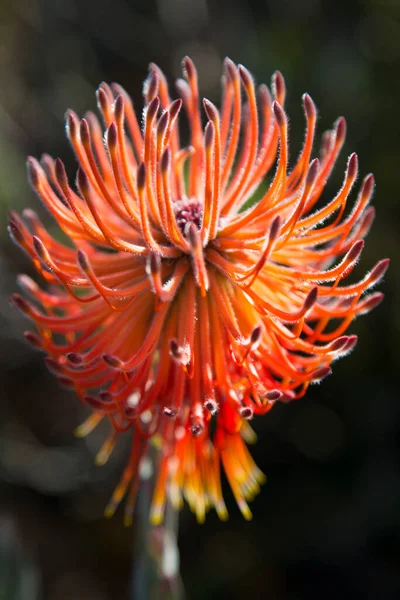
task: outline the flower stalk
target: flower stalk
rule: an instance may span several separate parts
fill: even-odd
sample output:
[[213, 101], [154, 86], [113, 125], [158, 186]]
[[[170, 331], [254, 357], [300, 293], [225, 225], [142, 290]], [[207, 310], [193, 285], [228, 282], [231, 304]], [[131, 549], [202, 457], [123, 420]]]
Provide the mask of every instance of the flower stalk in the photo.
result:
[[165, 511], [165, 517], [162, 524], [158, 525], [152, 524], [149, 519], [149, 510], [156, 480], [158, 457], [159, 451], [153, 447], [144, 461], [144, 466], [141, 470], [141, 483], [136, 506], [134, 524], [134, 556], [132, 573], [131, 592], [131, 600], [164, 598], [168, 600], [184, 600], [184, 590], [180, 574], [180, 566], [178, 542], [178, 535], [179, 513], [168, 501]]

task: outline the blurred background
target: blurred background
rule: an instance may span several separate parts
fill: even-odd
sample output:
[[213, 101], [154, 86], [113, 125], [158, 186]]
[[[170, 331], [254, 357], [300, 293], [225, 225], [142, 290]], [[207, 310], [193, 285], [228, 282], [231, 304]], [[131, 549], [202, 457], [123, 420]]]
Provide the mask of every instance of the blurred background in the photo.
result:
[[64, 135], [63, 113], [69, 107], [81, 114], [95, 107], [95, 90], [101, 81], [120, 81], [140, 107], [142, 82], [149, 62], [157, 62], [171, 80], [180, 75], [180, 59], [188, 53], [198, 66], [202, 94], [219, 103], [222, 61], [226, 55], [248, 67], [259, 82], [268, 82], [275, 69], [283, 71], [288, 89], [287, 109], [291, 120], [291, 156], [298, 155], [303, 137], [302, 93], [309, 92], [319, 108], [319, 133], [330, 127], [339, 114], [347, 117], [349, 137], [329, 185], [327, 197], [334, 195], [342, 180], [347, 155], [357, 150], [362, 176], [373, 170], [377, 183], [374, 201], [378, 214], [358, 268], [360, 277], [381, 258], [392, 257], [392, 265], [381, 287], [387, 300], [371, 314], [353, 324], [351, 331], [361, 337], [353, 355], [335, 364], [334, 375], [315, 388], [301, 402], [278, 406], [266, 417], [254, 423], [260, 440], [251, 451], [269, 480], [253, 504], [254, 520], [244, 522], [226, 489], [230, 520], [221, 524], [213, 513], [201, 527], [186, 509], [181, 514], [179, 543], [186, 596], [191, 600], [252, 597], [273, 600], [387, 599], [400, 599], [400, 405], [398, 401], [399, 345], [399, 204], [400, 3], [396, 0], [360, 0], [343, 3], [315, 0], [1, 0], [0, 5], [0, 205], [0, 280], [0, 600], [127, 600], [134, 530], [123, 528], [121, 515], [107, 522], [101, 514], [123, 466], [128, 446], [122, 440], [106, 468], [95, 467], [92, 460], [104, 437], [101, 429], [80, 442], [72, 432], [85, 416], [73, 395], [60, 389], [44, 367], [42, 357], [24, 343], [23, 332], [30, 325], [8, 305], [8, 296], [16, 289], [15, 278], [18, 272], [34, 273], [27, 259], [9, 240], [6, 230], [7, 209], [35, 208], [53, 228], [26, 182], [25, 156], [46, 153], [63, 158], [72, 174], [75, 162]]

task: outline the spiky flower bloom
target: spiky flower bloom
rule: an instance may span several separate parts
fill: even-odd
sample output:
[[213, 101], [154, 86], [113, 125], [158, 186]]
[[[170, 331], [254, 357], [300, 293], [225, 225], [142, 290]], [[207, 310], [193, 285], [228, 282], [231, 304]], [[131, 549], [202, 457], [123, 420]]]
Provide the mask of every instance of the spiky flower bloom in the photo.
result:
[[[383, 276], [389, 261], [380, 261], [359, 283], [343, 283], [358, 260], [375, 211], [369, 204], [374, 185], [372, 174], [365, 178], [352, 209], [346, 210], [347, 199], [357, 177], [357, 156], [350, 155], [342, 188], [324, 207], [315, 209], [345, 139], [345, 121], [341, 117], [323, 137], [319, 158], [311, 159], [316, 117], [315, 105], [307, 94], [303, 97], [306, 126], [305, 144], [294, 167], [288, 168], [287, 118], [284, 111], [285, 87], [281, 74], [273, 75], [272, 96], [264, 84], [256, 90], [252, 76], [244, 67], [225, 60], [221, 112], [208, 100], [203, 101], [207, 122], [203, 131], [196, 70], [189, 57], [183, 60], [184, 79], [177, 80], [181, 99], [171, 102], [164, 74], [153, 64], [144, 87], [145, 106], [141, 128], [128, 95], [120, 86], [101, 84], [97, 99], [106, 129], [104, 142], [100, 124], [91, 112], [81, 121], [71, 110], [67, 115], [67, 134], [79, 163], [76, 185], [70, 185], [62, 162], [45, 155], [40, 163], [31, 157], [27, 165], [32, 186], [73, 244], [70, 248], [52, 237], [31, 210], [11, 217], [10, 234], [29, 255], [49, 286], [45, 291], [25, 275], [18, 281], [32, 302], [14, 294], [13, 303], [35, 323], [38, 333], [26, 332], [27, 340], [47, 354], [46, 363], [62, 384], [72, 388], [94, 411], [78, 432], [85, 436], [103, 419], [110, 421], [111, 431], [96, 459], [99, 464], [106, 463], [120, 432], [131, 430], [132, 449], [126, 469], [106, 511], [111, 515], [126, 494], [125, 521], [130, 522], [139, 480], [139, 471], [150, 441], [157, 441], [162, 451], [151, 514], [154, 523], [161, 520], [167, 493], [175, 506], [180, 507], [184, 497], [201, 522], [208, 508], [214, 507], [221, 518], [228, 516], [221, 492], [220, 473], [221, 463], [243, 516], [252, 517], [246, 501], [256, 493], [264, 477], [255, 465], [245, 445], [255, 437], [248, 422], [254, 415], [266, 414], [277, 400], [287, 401], [303, 396], [309, 386], [331, 373], [331, 363], [354, 348], [357, 336], [344, 334], [353, 319], [375, 307], [382, 299], [381, 293], [364, 294]], [[177, 119], [183, 103], [190, 127], [190, 146], [180, 146]]]

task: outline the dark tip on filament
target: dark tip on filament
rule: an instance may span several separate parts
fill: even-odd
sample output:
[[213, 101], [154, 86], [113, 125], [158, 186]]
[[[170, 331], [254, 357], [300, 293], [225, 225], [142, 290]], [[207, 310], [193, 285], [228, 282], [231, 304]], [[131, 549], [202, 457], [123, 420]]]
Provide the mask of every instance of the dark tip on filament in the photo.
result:
[[218, 411], [218, 405], [216, 401], [210, 398], [204, 402], [204, 409], [208, 411], [211, 415], [215, 415]]
[[116, 99], [114, 103], [114, 113], [117, 120], [123, 119], [124, 115], [124, 100], [123, 95], [119, 94]]
[[348, 162], [347, 169], [348, 177], [352, 179], [353, 179], [357, 176], [358, 168], [358, 158], [356, 153], [352, 153], [350, 157]]
[[17, 221], [19, 219], [19, 215], [14, 211], [10, 209], [8, 211], [8, 216], [10, 220]]
[[203, 101], [203, 105], [208, 118], [212, 121], [214, 122], [218, 120], [218, 111], [214, 104], [210, 101], [204, 97]]
[[319, 160], [316, 157], [311, 163], [308, 171], [306, 181], [307, 185], [312, 186], [314, 183], [317, 176], [319, 170], [320, 164]]
[[275, 241], [279, 235], [281, 223], [281, 219], [279, 215], [278, 215], [272, 222], [269, 234], [269, 238], [271, 241]]
[[168, 170], [170, 162], [170, 150], [168, 146], [164, 151], [162, 155], [160, 163], [161, 171], [165, 172], [166, 171]]
[[232, 81], [236, 78], [237, 74], [237, 68], [234, 62], [228, 57], [226, 57], [224, 61], [226, 72], [228, 76]]
[[317, 382], [321, 381], [333, 372], [330, 366], [324, 366], [314, 371], [312, 375], [312, 380], [313, 382]]
[[171, 121], [173, 121], [179, 112], [182, 106], [182, 100], [183, 99], [179, 98], [174, 101], [170, 104], [169, 110]]
[[117, 138], [118, 136], [116, 124], [114, 123], [115, 122], [111, 123], [107, 131], [107, 143], [110, 148], [114, 148], [117, 144]]
[[30, 315], [31, 311], [29, 304], [18, 294], [15, 293], [11, 295], [10, 300], [13, 305], [25, 315]]
[[72, 365], [76, 365], [77, 366], [82, 364], [83, 360], [82, 356], [79, 354], [75, 352], [69, 352], [66, 356], [68, 360]]
[[366, 299], [363, 304], [362, 311], [363, 314], [368, 312], [372, 310], [378, 306], [382, 302], [384, 298], [384, 294], [379, 292], [378, 292], [374, 294], [373, 294]]
[[314, 119], [316, 115], [316, 111], [314, 103], [309, 94], [305, 93], [302, 98], [305, 113], [308, 119]]
[[261, 341], [262, 335], [262, 329], [260, 325], [257, 325], [253, 330], [250, 337], [250, 344], [253, 350], [257, 346], [258, 346]]
[[372, 193], [374, 186], [375, 182], [374, 175], [370, 174], [365, 177], [363, 184], [362, 193], [362, 194], [369, 197]]
[[279, 127], [283, 127], [286, 123], [286, 116], [284, 111], [279, 102], [275, 101], [274, 100], [272, 107], [274, 114], [276, 120]]
[[354, 301], [354, 297], [352, 296], [348, 296], [350, 297], [346, 297], [339, 301], [338, 306], [341, 309], [347, 309], [352, 305]]
[[370, 274], [370, 278], [374, 283], [374, 284], [378, 282], [385, 274], [388, 268], [390, 263], [390, 259], [383, 259], [375, 265]]
[[25, 331], [24, 334], [25, 339], [30, 345], [31, 346], [36, 349], [42, 349], [42, 340], [34, 333], [29, 331]]
[[174, 408], [169, 407], [165, 406], [163, 410], [164, 415], [165, 415], [170, 418], [175, 418], [177, 414], [177, 410]]
[[194, 223], [189, 223], [189, 226], [187, 232], [189, 242], [194, 251], [195, 250], [201, 247], [201, 241], [198, 229]]
[[150, 64], [149, 62], [148, 68], [150, 72], [158, 72], [159, 70], [159, 68], [155, 63], [151, 62]]
[[82, 119], [80, 123], [80, 134], [81, 140], [84, 145], [89, 145], [90, 143], [90, 130], [89, 125], [86, 119]]
[[34, 248], [38, 256], [41, 260], [46, 260], [47, 255], [47, 251], [42, 241], [37, 236], [33, 236], [32, 239]]
[[157, 125], [157, 129], [158, 135], [163, 135], [165, 132], [167, 128], [169, 120], [169, 112], [165, 111], [160, 118], [158, 123]]
[[148, 261], [150, 273], [154, 276], [160, 272], [161, 265], [161, 261], [160, 257], [157, 253], [153, 252], [152, 251], [149, 255]]
[[204, 138], [204, 142], [207, 149], [208, 148], [213, 144], [214, 139], [214, 135], [215, 129], [212, 121], [208, 121], [208, 122], [205, 128]]
[[77, 253], [77, 257], [78, 263], [82, 270], [85, 272], [89, 269], [89, 264], [87, 256], [81, 249], [78, 249]]
[[27, 162], [27, 168], [28, 176], [31, 186], [36, 189], [39, 185], [40, 177], [39, 178], [38, 164], [36, 160], [32, 157], [28, 157]]
[[335, 123], [336, 139], [337, 142], [341, 144], [344, 140], [346, 135], [346, 122], [344, 118], [345, 117], [339, 117]]
[[304, 305], [304, 310], [306, 311], [310, 310], [315, 303], [317, 299], [318, 293], [318, 287], [316, 286], [309, 292], [305, 300]]
[[102, 408], [102, 404], [101, 400], [97, 397], [93, 395], [85, 395], [83, 398], [83, 402], [87, 403], [91, 408], [97, 410]]
[[322, 158], [324, 157], [331, 147], [332, 141], [334, 138], [334, 132], [330, 130], [323, 132], [321, 139], [321, 148], [320, 153]]
[[43, 153], [40, 159], [40, 163], [42, 167], [45, 171], [46, 175], [51, 174], [51, 170], [54, 163], [54, 161], [52, 157], [48, 154], [47, 153]]
[[104, 362], [109, 366], [115, 369], [119, 369], [121, 366], [121, 361], [116, 357], [108, 354], [104, 354], [102, 357]]
[[104, 89], [101, 84], [99, 88], [97, 89], [96, 94], [98, 102], [98, 106], [101, 111], [104, 112], [107, 110], [108, 98], [106, 91]]
[[56, 158], [55, 161], [55, 171], [56, 177], [61, 186], [62, 187], [63, 187], [67, 186], [68, 182], [66, 173], [64, 165], [60, 158]]
[[160, 103], [159, 98], [155, 96], [150, 102], [147, 108], [146, 116], [146, 120], [152, 121], [156, 115], [158, 111]]
[[354, 348], [357, 343], [358, 339], [357, 335], [350, 335], [347, 343], [343, 350], [347, 353], [351, 352]]
[[249, 406], [244, 406], [240, 408], [239, 413], [242, 418], [246, 420], [250, 420], [252, 419], [254, 414], [253, 409]]
[[268, 391], [265, 395], [265, 398], [269, 401], [276, 401], [280, 399], [283, 395], [281, 391], [277, 389], [276, 389]]
[[344, 349], [346, 346], [349, 340], [349, 336], [343, 335], [335, 340], [331, 345], [330, 348], [330, 352], [337, 352]]
[[79, 166], [77, 173], [77, 180], [78, 186], [82, 193], [87, 192], [88, 192], [89, 186], [88, 178], [87, 178], [86, 174], [83, 169]]
[[102, 401], [107, 402], [111, 402], [115, 399], [114, 398], [113, 394], [108, 391], [101, 391], [99, 394], [100, 397]]
[[358, 337], [355, 335], [350, 335], [349, 337], [349, 341], [348, 341], [346, 346], [344, 349], [346, 353], [348, 353], [352, 351], [356, 345], [358, 341]]
[[347, 256], [347, 260], [351, 262], [355, 262], [359, 257], [364, 246], [364, 240], [358, 240], [358, 241], [354, 243], [349, 251]]
[[145, 187], [146, 179], [146, 167], [144, 163], [142, 162], [139, 166], [137, 172], [137, 187], [141, 189]]
[[282, 99], [282, 101], [285, 94], [285, 84], [284, 79], [280, 71], [276, 71], [273, 75], [272, 80], [272, 86], [274, 94], [274, 95], [278, 100]]
[[197, 421], [192, 424], [190, 429], [193, 436], [197, 437], [203, 432], [204, 428], [203, 424]]
[[67, 389], [72, 389], [74, 388], [74, 384], [73, 380], [68, 377], [64, 376], [58, 376], [57, 379], [58, 383], [63, 387]]
[[18, 225], [12, 220], [10, 220], [8, 226], [8, 230], [10, 235], [13, 239], [13, 240], [19, 244], [20, 244], [24, 241], [23, 235]]
[[192, 81], [196, 76], [196, 70], [194, 65], [191, 59], [187, 56], [185, 56], [182, 61], [182, 67], [184, 74], [188, 80], [188, 81]]
[[370, 206], [371, 207], [368, 207], [363, 216], [361, 219], [360, 229], [359, 229], [361, 237], [365, 237], [369, 231], [374, 221], [376, 212], [374, 207]]
[[159, 84], [159, 78], [157, 72], [152, 70], [147, 78], [144, 83], [143, 88], [143, 94], [147, 102], [150, 103], [156, 96], [158, 92]]
[[61, 365], [54, 359], [50, 357], [46, 357], [44, 360], [46, 366], [51, 373], [58, 375], [63, 372], [63, 369]]
[[241, 80], [243, 84], [246, 89], [250, 88], [253, 84], [253, 79], [250, 73], [243, 65], [239, 64], [238, 67]]
[[72, 110], [68, 110], [66, 113], [66, 123], [67, 133], [70, 139], [75, 139], [77, 135], [78, 124], [78, 120], [79, 121], [77, 116]]
[[169, 350], [171, 357], [177, 360], [179, 360], [181, 353], [180, 347], [176, 339], [172, 338], [169, 343], [170, 350]]

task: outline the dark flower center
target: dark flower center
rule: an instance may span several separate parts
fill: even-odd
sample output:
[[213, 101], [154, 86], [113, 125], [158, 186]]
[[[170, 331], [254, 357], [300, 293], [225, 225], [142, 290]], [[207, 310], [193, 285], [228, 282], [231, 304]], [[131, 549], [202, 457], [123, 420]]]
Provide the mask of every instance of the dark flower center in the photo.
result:
[[176, 221], [183, 235], [187, 236], [189, 225], [193, 222], [200, 231], [203, 217], [203, 204], [196, 199], [185, 199], [177, 201], [174, 205], [175, 215]]

